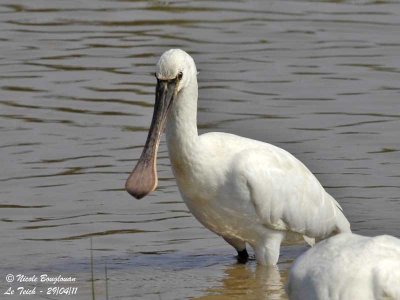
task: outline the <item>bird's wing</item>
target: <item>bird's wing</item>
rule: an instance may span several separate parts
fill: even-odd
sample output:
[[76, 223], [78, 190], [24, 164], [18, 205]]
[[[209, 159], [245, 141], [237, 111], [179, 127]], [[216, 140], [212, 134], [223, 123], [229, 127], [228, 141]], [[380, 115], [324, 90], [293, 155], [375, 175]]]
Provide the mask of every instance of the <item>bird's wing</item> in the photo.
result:
[[288, 286], [288, 293], [291, 299], [392, 299], [400, 299], [400, 240], [391, 236], [366, 237], [354, 234], [340, 234], [319, 243], [313, 248], [300, 255], [293, 264], [289, 275]]
[[289, 230], [309, 236], [323, 238], [330, 235], [336, 231], [350, 231], [349, 224], [336, 200], [327, 193], [315, 177], [300, 161], [284, 150], [276, 147], [246, 150], [238, 154], [234, 161], [236, 170], [245, 178], [248, 191], [256, 212], [262, 223], [267, 227], [278, 230]]
[[364, 264], [372, 264], [372, 286], [374, 290], [374, 294], [380, 296], [379, 299], [400, 299], [400, 239], [387, 235], [382, 235], [371, 238], [366, 238], [367, 242], [363, 245], [363, 256], [361, 258]]
[[399, 283], [400, 279], [400, 261], [387, 260], [389, 261], [382, 261], [374, 268], [372, 272], [373, 278], [373, 286], [376, 294], [382, 296], [382, 299], [400, 299], [400, 287]]

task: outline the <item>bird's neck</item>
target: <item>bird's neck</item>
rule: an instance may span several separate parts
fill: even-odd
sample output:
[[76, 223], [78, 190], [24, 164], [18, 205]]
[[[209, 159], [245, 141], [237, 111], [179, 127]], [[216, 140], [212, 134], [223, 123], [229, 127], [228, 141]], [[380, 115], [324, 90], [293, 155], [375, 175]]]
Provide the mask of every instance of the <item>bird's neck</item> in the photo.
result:
[[172, 163], [177, 160], [181, 162], [188, 162], [192, 156], [195, 149], [198, 138], [197, 121], [197, 109], [198, 89], [197, 80], [193, 80], [190, 84], [180, 91], [175, 100], [169, 114], [166, 129], [166, 136], [169, 153]]

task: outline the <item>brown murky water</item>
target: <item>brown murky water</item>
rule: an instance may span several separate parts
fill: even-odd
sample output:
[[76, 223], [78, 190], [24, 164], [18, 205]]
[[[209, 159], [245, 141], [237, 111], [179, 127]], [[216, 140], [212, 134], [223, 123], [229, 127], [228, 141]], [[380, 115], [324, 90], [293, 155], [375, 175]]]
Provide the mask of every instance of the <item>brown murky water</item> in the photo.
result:
[[[390, 234], [400, 237], [400, 130], [400, 3], [396, 1], [349, 0], [327, 1], [278, 0], [274, 1], [150, 1], [118, 0], [114, 1], [2, 0], [0, 4], [0, 224], [0, 298], [18, 299], [22, 296], [4, 296], [5, 289], [19, 285], [5, 282], [6, 274], [51, 274], [77, 277], [78, 294], [74, 296], [50, 296], [38, 294], [28, 299], [91, 299], [89, 237], [93, 238], [95, 293], [99, 299], [136, 299], [285, 299], [284, 286], [290, 264], [306, 247], [294, 245], [283, 247], [278, 271], [257, 267], [254, 260], [244, 266], [236, 264], [233, 250], [223, 240], [204, 229], [190, 214], [180, 199], [170, 168], [165, 142], [160, 147], [159, 171], [160, 181], [158, 191], [142, 201], [136, 201], [123, 191], [124, 182], [140, 154], [151, 118], [155, 80], [151, 74], [160, 53], [172, 47], [185, 49], [195, 57], [200, 74], [199, 125], [202, 131], [225, 131], [273, 143], [290, 151], [305, 163], [342, 205], [354, 231], [365, 235]], [[108, 268], [106, 285], [104, 269], [105, 262]]]

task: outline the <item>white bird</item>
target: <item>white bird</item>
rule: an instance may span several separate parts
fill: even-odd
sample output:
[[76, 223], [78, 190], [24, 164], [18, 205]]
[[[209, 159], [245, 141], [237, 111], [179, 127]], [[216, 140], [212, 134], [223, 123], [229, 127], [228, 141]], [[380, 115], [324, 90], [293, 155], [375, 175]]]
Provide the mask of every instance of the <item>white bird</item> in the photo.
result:
[[126, 191], [139, 200], [157, 187], [156, 155], [161, 135], [166, 125], [166, 139], [173, 172], [182, 197], [190, 211], [200, 223], [213, 232], [221, 236], [238, 251], [239, 260], [247, 261], [246, 242], [253, 247], [258, 263], [266, 265], [275, 265], [278, 261], [281, 242], [288, 236], [304, 237], [311, 244], [315, 238], [322, 239], [337, 233], [350, 231], [350, 226], [337, 201], [327, 193], [316, 178], [302, 163], [289, 153], [273, 145], [227, 133], [207, 133], [199, 136], [197, 128], [197, 111], [198, 89], [196, 66], [191, 56], [179, 49], [172, 49], [165, 52], [158, 61], [155, 74], [157, 79], [156, 96], [153, 117], [147, 140], [140, 159], [126, 182]]
[[290, 300], [349, 300], [360, 299], [364, 300], [391, 299], [400, 299], [400, 240], [394, 237], [386, 235], [374, 237], [368, 237], [347, 233], [337, 235], [319, 243], [298, 257], [291, 268], [287, 288]]

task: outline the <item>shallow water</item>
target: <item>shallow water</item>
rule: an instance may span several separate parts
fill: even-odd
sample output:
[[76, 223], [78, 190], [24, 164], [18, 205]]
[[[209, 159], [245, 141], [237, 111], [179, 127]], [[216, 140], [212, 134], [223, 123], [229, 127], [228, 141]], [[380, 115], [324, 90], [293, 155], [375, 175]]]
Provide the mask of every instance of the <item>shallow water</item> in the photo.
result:
[[[143, 1], [125, 0], [109, 1], [3, 0], [0, 5], [0, 134], [0, 245], [0, 293], [19, 284], [4, 281], [6, 274], [50, 274], [76, 277], [79, 290], [75, 297], [37, 295], [29, 299], [89, 299], [91, 294], [89, 237], [93, 240], [95, 291], [97, 298], [122, 299], [285, 299], [284, 286], [290, 264], [306, 247], [296, 245], [283, 247], [278, 271], [257, 267], [254, 259], [244, 266], [236, 264], [233, 249], [222, 240], [205, 229], [191, 216], [181, 199], [171, 172], [165, 142], [159, 148], [159, 189], [143, 201], [134, 201], [123, 189], [124, 182], [140, 154], [151, 118], [155, 80], [151, 73], [160, 54], [171, 47], [186, 49], [198, 63], [200, 89], [199, 120], [200, 132], [225, 131], [269, 142], [291, 151], [312, 170], [331, 194], [341, 203], [354, 231], [366, 235], [391, 234], [399, 237], [400, 117], [400, 42], [398, 32], [400, 21], [400, 4], [396, 1], [295, 1]], [[107, 284], [105, 280], [104, 264], [107, 264]]]

